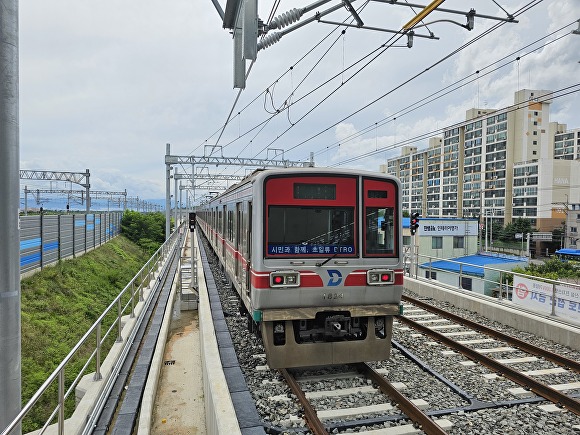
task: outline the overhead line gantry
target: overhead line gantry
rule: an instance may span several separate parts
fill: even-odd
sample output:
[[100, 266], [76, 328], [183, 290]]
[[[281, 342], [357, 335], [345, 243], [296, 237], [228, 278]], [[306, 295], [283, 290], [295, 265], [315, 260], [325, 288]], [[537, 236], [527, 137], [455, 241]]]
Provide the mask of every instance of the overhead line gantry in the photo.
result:
[[[166, 143], [166, 150], [165, 158], [166, 170], [166, 239], [170, 236], [171, 191], [170, 180], [174, 177], [175, 184], [174, 191], [174, 195], [176, 207], [175, 214], [177, 224], [177, 200], [179, 191], [177, 182], [181, 175], [178, 170], [178, 166], [191, 165], [191, 174], [195, 174], [195, 165], [212, 165], [219, 166], [219, 165], [263, 168], [270, 167], [284, 168], [293, 167], [314, 167], [314, 160], [313, 153], [310, 153], [310, 158], [308, 162], [300, 161], [292, 161], [283, 158], [283, 153], [281, 153], [282, 159], [272, 158], [263, 159], [235, 157], [213, 156], [211, 154], [216, 148], [222, 150], [222, 146], [206, 146], [206, 149], [211, 147], [210, 155], [200, 156], [185, 156], [171, 155], [170, 150], [170, 144]], [[173, 168], [174, 170], [174, 175], [170, 175]]]
[[86, 196], [86, 212], [90, 212], [90, 172], [87, 168], [85, 172], [68, 172], [56, 171], [34, 170], [20, 170], [20, 179], [42, 180], [51, 181], [68, 181], [79, 185], [85, 188]]
[[[80, 198], [80, 203], [83, 205], [86, 192], [85, 190], [61, 189], [29, 189], [25, 185], [24, 192], [24, 215], [27, 215], [28, 207], [28, 194], [36, 195], [36, 200], [38, 204], [39, 202], [41, 194], [52, 194], [67, 195], [67, 199], [69, 202], [71, 198]], [[124, 208], [126, 208], [127, 198], [127, 191], [99, 191], [91, 190], [91, 197], [94, 199], [118, 197], [123, 199]]]

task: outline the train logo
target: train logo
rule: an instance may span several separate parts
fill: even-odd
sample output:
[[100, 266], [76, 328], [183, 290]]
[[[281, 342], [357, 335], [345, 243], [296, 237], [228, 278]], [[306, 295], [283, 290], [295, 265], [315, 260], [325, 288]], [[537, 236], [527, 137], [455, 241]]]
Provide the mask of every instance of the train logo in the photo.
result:
[[327, 284], [329, 286], [339, 286], [342, 282], [342, 273], [338, 270], [328, 270], [329, 280]]

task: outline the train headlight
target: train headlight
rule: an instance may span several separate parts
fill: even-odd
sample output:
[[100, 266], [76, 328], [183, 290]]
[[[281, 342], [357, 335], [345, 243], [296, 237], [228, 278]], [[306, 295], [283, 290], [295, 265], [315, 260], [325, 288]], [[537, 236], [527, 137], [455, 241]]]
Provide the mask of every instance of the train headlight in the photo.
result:
[[367, 271], [367, 285], [390, 285], [394, 284], [394, 271], [385, 269], [372, 269]]
[[300, 287], [300, 272], [291, 270], [289, 271], [275, 271], [270, 274], [270, 287], [276, 288], [279, 287]]

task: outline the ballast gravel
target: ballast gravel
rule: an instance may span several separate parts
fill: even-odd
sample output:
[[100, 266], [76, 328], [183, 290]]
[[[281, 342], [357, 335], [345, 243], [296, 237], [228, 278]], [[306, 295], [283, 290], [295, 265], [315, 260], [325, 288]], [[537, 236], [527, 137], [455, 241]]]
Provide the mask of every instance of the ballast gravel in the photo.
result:
[[[445, 347], [439, 344], [431, 344], [429, 338], [419, 335], [413, 330], [398, 327], [393, 331], [393, 340], [451, 383], [452, 387], [434, 377], [396, 348], [392, 348], [390, 360], [370, 363], [373, 368], [382, 370], [388, 381], [404, 384], [403, 394], [412, 399], [422, 399], [428, 402], [428, 411], [445, 410], [449, 411], [438, 417], [450, 420], [454, 426], [447, 433], [461, 435], [507, 434], [580, 435], [580, 417], [569, 411], [547, 412], [539, 407], [550, 402], [513, 404], [519, 399], [508, 392], [508, 388], [516, 388], [520, 386], [501, 377], [487, 381], [482, 375], [491, 373], [488, 369], [477, 364], [464, 366], [460, 364], [465, 358], [457, 354], [445, 354]], [[310, 434], [302, 418], [303, 412], [278, 371], [269, 369], [266, 364], [265, 352], [260, 339], [249, 331], [246, 317], [240, 314], [239, 301], [213, 256], [208, 255], [222, 303], [224, 314], [245, 379], [267, 433]], [[332, 434], [363, 432], [410, 424], [409, 420], [403, 418], [397, 419], [399, 412], [397, 408], [380, 413], [358, 415], [347, 420], [360, 420], [360, 427], [344, 427], [340, 418], [326, 423]], [[484, 318], [476, 313], [458, 309], [445, 303], [428, 302], [467, 318], [497, 329], [571, 358], [580, 359], [580, 352]], [[313, 400], [317, 411], [364, 406], [386, 402], [382, 394], [358, 393], [347, 397], [325, 397]], [[300, 382], [305, 391], [331, 391], [365, 386], [369, 381], [359, 377], [335, 377]], [[333, 366], [297, 371], [299, 377], [331, 375], [345, 371], [344, 367]], [[563, 376], [553, 375], [546, 377], [551, 382], [574, 382], [579, 380], [574, 373]], [[549, 367], [545, 361], [522, 363], [526, 371]], [[470, 399], [491, 403], [488, 409], [469, 410]], [[521, 351], [502, 353], [505, 358], [528, 355]], [[476, 345], [480, 348], [493, 348], [496, 344]], [[505, 406], [492, 407], [494, 403]]]

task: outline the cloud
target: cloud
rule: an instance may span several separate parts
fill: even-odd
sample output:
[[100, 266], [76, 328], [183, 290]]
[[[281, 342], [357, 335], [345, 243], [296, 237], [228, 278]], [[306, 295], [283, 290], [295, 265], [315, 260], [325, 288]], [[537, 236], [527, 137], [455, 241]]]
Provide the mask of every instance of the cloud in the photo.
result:
[[[99, 190], [127, 190], [129, 195], [159, 199], [165, 196], [165, 144], [170, 142], [172, 155], [201, 155], [220, 138], [215, 153], [233, 156], [266, 158], [268, 148], [283, 149], [285, 159], [305, 160], [313, 151], [317, 165], [336, 164], [375, 170], [392, 154], [399, 155], [402, 143], [426, 146], [428, 133], [463, 120], [467, 109], [475, 106], [500, 108], [513, 103], [513, 93], [520, 87], [554, 90], [578, 81], [580, 36], [571, 34], [580, 15], [580, 3], [576, 0], [552, 0], [519, 14], [517, 23], [507, 23], [458, 53], [454, 51], [498, 22], [477, 18], [473, 32], [444, 21], [416, 29], [416, 35], [433, 33], [438, 39], [414, 38], [413, 48], [406, 48], [406, 37], [385, 50], [392, 37], [391, 33], [348, 28], [343, 35], [340, 29], [314, 21], [287, 34], [276, 44], [260, 52], [249, 76], [246, 89], [239, 95], [232, 85], [232, 41], [210, 1], [199, 4], [183, 0], [121, 0], [96, 3], [30, 0], [20, 3], [20, 144], [21, 168], [67, 171], [89, 171]], [[360, 13], [367, 26], [395, 29], [415, 13], [407, 5], [370, 2]], [[551, 120], [567, 123], [570, 128], [580, 127], [579, 98], [577, 93], [553, 102]], [[446, 1], [445, 8], [469, 11], [472, 6], [481, 14], [505, 16], [495, 2]], [[524, 46], [568, 24], [551, 38], [560, 40], [528, 49]], [[461, 87], [430, 102], [425, 97], [460, 81]], [[512, 62], [518, 55], [521, 59], [486, 75], [504, 55]], [[451, 18], [463, 24], [463, 15], [449, 16], [436, 11], [429, 19]], [[327, 19], [341, 21], [350, 15], [342, 7]], [[267, 19], [271, 5], [260, 3], [260, 18]], [[479, 78], [468, 84], [464, 79], [479, 70]], [[230, 173], [243, 169], [218, 167], [216, 171]], [[511, 13], [526, 3], [508, 6]], [[231, 122], [221, 131], [231, 109]], [[283, 102], [294, 103], [288, 112]], [[291, 7], [310, 5], [305, 1]], [[353, 160], [368, 152], [370, 156]]]

